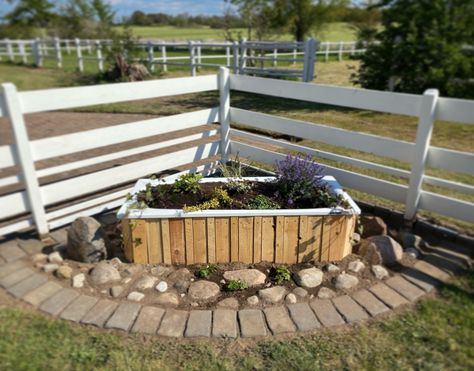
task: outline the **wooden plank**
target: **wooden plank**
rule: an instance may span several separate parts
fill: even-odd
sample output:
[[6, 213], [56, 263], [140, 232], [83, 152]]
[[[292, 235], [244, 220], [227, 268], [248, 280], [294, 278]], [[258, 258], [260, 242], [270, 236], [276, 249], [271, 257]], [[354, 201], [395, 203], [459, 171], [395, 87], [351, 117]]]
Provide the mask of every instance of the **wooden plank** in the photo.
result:
[[244, 263], [252, 263], [253, 259], [253, 217], [238, 217], [239, 227], [239, 239], [238, 243], [239, 249], [239, 257], [238, 261]]
[[215, 222], [214, 218], [212, 218], [208, 217], [207, 219], [206, 217], [207, 231], [207, 262], [210, 263], [216, 263], [216, 247], [215, 226]]
[[312, 260], [319, 261], [320, 256], [321, 254], [322, 232], [323, 221], [323, 217], [319, 216], [313, 216], [309, 218], [308, 223], [309, 232], [311, 236], [310, 239], [311, 244], [310, 245], [310, 255]]
[[275, 260], [274, 258], [275, 263], [284, 263], [284, 217], [282, 216], [278, 216], [276, 217], [275, 226]]
[[274, 262], [275, 256], [275, 217], [262, 217], [262, 261], [270, 262]]
[[330, 236], [331, 226], [333, 220], [330, 215], [326, 217], [323, 217], [322, 232], [321, 244], [320, 255], [319, 261], [323, 262], [329, 260], [330, 240]]
[[171, 252], [170, 237], [169, 220], [167, 219], [161, 219], [162, 242], [163, 250], [163, 262], [166, 264], [171, 264]]
[[321, 228], [323, 217], [319, 216], [300, 216], [299, 236], [298, 253], [298, 263], [304, 262], [315, 261], [319, 261], [320, 257], [321, 233]]
[[195, 263], [207, 263], [207, 256], [206, 249], [207, 251], [206, 230], [206, 218], [193, 218], [193, 231], [194, 253], [194, 259]]
[[171, 258], [171, 264], [186, 264], [185, 247], [185, 240], [184, 223], [184, 219], [169, 219], [170, 242]]
[[230, 262], [230, 218], [215, 218], [215, 227], [216, 249], [216, 262], [221, 263], [225, 263]]
[[194, 258], [194, 242], [193, 223], [191, 218], [187, 218], [184, 220], [185, 230], [185, 240], [186, 260], [186, 264], [188, 265], [193, 264], [195, 263]]
[[231, 246], [231, 262], [238, 262], [239, 260], [239, 224], [238, 217], [232, 217], [230, 218], [231, 230], [231, 234], [230, 238]]
[[298, 251], [298, 241], [299, 221], [299, 217], [285, 217], [284, 220], [283, 258], [284, 263], [289, 264], [293, 264], [297, 263]]
[[353, 216], [347, 216], [345, 217], [344, 234], [344, 249], [342, 254], [342, 258], [352, 253], [352, 236], [355, 230], [355, 227], [357, 219], [356, 215], [351, 215]]
[[253, 263], [258, 263], [262, 261], [262, 217], [260, 217], [256, 216], [255, 218], [254, 216], [253, 237]]
[[161, 222], [154, 220], [147, 220], [148, 248], [148, 254], [149, 260], [148, 258], [150, 264], [158, 264], [163, 263], [162, 241], [161, 230]]
[[346, 219], [345, 216], [330, 216], [325, 218], [331, 218], [333, 221], [331, 225], [330, 234], [329, 260], [332, 261], [340, 260], [343, 258], [343, 254], [345, 250], [345, 223]]
[[128, 219], [122, 219], [121, 223], [122, 227], [122, 232], [124, 247], [124, 252], [125, 258], [130, 262], [134, 261], [133, 260], [133, 249], [132, 236], [130, 224], [132, 221]]
[[148, 259], [147, 236], [147, 231], [146, 220], [140, 219], [135, 219], [131, 227], [132, 231], [133, 258], [133, 263], [144, 264], [148, 264]]

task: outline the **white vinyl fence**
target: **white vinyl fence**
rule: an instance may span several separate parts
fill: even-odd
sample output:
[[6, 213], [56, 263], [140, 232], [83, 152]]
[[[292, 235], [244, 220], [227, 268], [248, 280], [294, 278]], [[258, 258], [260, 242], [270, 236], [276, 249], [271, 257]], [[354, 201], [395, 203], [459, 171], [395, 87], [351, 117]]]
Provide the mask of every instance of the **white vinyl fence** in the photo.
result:
[[[14, 144], [0, 146], [0, 170], [17, 167], [17, 173], [13, 176], [0, 178], [0, 188], [20, 183], [25, 187], [0, 196], [0, 236], [35, 225], [40, 234], [70, 222], [80, 215], [92, 215], [118, 206], [130, 188], [110, 191], [111, 187], [130, 183], [149, 174], [184, 165], [199, 171], [210, 171], [219, 158], [226, 160], [233, 154], [256, 161], [272, 164], [285, 155], [263, 148], [268, 144], [389, 174], [409, 179], [407, 186], [327, 165], [327, 175], [334, 175], [343, 186], [405, 204], [405, 218], [412, 220], [419, 208], [469, 222], [474, 222], [474, 204], [423, 190], [423, 182], [474, 195], [474, 186], [425, 175], [424, 170], [428, 167], [474, 175], [474, 154], [430, 146], [430, 139], [434, 121], [439, 120], [474, 124], [474, 101], [440, 98], [436, 90], [429, 90], [423, 95], [404, 94], [320, 85], [230, 74], [228, 69], [222, 67], [218, 75], [214, 75], [150, 81], [20, 92], [11, 84], [3, 84], [0, 99], [1, 115], [9, 118], [14, 136]], [[220, 90], [220, 101], [217, 107], [198, 111], [30, 141], [24, 122], [25, 114], [207, 91]], [[418, 129], [415, 143], [351, 131], [232, 107], [230, 92], [233, 90], [339, 106], [418, 117]], [[231, 128], [231, 121], [255, 128], [318, 141], [338, 146], [371, 153], [411, 164], [411, 171], [404, 170], [301, 146], [269, 137]], [[115, 144], [215, 123], [220, 121], [220, 131], [213, 126], [204, 127], [200, 133], [132, 149], [40, 169], [36, 167], [38, 161]], [[42, 178], [63, 172], [155, 150], [160, 148], [168, 150], [165, 154], [52, 182], [44, 182]], [[199, 138], [205, 142], [196, 144], [195, 140]], [[195, 167], [196, 160], [202, 162], [199, 167]]]

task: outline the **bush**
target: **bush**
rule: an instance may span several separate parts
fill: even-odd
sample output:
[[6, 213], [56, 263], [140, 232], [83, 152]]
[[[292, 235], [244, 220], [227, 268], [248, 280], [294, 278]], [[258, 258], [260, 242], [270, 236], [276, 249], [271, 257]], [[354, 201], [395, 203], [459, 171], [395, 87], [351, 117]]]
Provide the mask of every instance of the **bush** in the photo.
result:
[[196, 194], [199, 190], [199, 182], [202, 178], [202, 175], [193, 173], [190, 173], [182, 175], [177, 179], [173, 185], [173, 192], [178, 193], [191, 193]]
[[243, 290], [248, 288], [248, 284], [246, 282], [239, 279], [237, 280], [230, 280], [227, 285], [226, 288], [228, 291], [234, 291]]

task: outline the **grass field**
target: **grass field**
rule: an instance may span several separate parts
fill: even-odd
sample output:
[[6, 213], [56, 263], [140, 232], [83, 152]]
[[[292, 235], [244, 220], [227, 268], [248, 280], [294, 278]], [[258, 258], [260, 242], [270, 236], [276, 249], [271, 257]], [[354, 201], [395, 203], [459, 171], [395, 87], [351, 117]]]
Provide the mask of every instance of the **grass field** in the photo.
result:
[[244, 340], [234, 341], [172, 341], [151, 337], [128, 335], [112, 332], [101, 331], [51, 319], [26, 309], [15, 309], [11, 299], [0, 293], [0, 365], [2, 370], [158, 370], [317, 370], [466, 370], [474, 368], [474, 273], [472, 272], [454, 284], [443, 287], [439, 298], [426, 299], [419, 303], [416, 310], [393, 316], [389, 319], [362, 326], [350, 327], [340, 330], [327, 330], [295, 337], [255, 341]]

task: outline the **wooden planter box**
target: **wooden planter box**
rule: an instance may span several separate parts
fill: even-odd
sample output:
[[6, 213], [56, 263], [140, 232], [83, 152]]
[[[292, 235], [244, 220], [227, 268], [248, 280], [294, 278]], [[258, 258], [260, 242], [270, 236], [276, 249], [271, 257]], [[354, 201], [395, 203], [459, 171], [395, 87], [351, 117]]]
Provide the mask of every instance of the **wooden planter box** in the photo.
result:
[[[336, 208], [277, 210], [209, 210], [185, 213], [181, 210], [157, 209], [130, 209], [133, 199], [125, 203], [119, 211], [118, 216], [122, 221], [125, 255], [130, 262], [148, 264], [194, 264], [238, 262], [247, 263], [271, 262], [283, 264], [291, 264], [309, 261], [329, 261], [340, 260], [352, 252], [351, 237], [355, 227], [356, 218], [360, 210], [350, 197], [345, 193], [333, 177], [324, 177], [334, 192], [341, 194], [351, 205], [350, 209]], [[138, 181], [134, 189], [134, 195], [149, 183], [154, 181], [142, 179]], [[225, 178], [204, 178], [200, 182], [210, 182], [225, 181]], [[253, 181], [268, 181], [269, 177], [247, 178]]]

